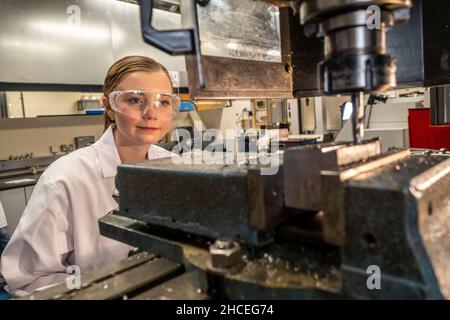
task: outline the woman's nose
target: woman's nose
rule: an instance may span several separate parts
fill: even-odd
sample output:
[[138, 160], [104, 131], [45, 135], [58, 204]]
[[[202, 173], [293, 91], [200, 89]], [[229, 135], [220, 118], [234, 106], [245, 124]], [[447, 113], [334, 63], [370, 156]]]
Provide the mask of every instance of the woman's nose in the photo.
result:
[[157, 119], [157, 112], [155, 107], [152, 102], [150, 102], [143, 111], [142, 116], [145, 119]]

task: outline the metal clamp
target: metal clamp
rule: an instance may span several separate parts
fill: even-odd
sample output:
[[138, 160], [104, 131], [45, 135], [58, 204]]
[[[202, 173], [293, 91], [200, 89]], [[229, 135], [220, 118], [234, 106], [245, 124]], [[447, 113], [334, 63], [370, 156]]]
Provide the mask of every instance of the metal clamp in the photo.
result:
[[200, 86], [203, 87], [205, 86], [203, 73], [201, 63], [201, 57], [199, 35], [197, 20], [197, 10], [196, 5], [197, 3], [203, 6], [207, 5], [209, 1], [201, 0], [192, 0], [192, 15], [195, 20], [193, 29], [167, 30], [161, 31], [154, 28], [151, 23], [152, 19], [153, 4], [153, 0], [140, 0], [141, 26], [144, 41], [167, 53], [172, 55], [195, 54]]

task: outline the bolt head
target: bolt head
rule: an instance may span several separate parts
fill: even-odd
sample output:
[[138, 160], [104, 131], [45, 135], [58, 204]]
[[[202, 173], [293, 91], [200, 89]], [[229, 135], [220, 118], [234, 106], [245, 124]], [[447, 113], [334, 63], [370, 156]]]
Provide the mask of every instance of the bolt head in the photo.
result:
[[231, 267], [239, 263], [241, 259], [241, 251], [240, 246], [237, 242], [228, 240], [224, 241], [223, 239], [218, 239], [214, 244], [210, 246], [211, 263], [214, 268], [222, 269], [226, 269]]

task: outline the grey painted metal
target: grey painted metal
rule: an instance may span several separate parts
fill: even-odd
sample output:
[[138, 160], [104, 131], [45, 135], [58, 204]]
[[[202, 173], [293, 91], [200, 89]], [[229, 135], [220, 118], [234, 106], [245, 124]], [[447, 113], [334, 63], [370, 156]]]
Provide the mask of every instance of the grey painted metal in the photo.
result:
[[[148, 252], [141, 252], [124, 260], [118, 261], [109, 265], [99, 268], [94, 272], [81, 276], [80, 282], [80, 288], [83, 289], [88, 287], [105, 279], [107, 279], [135, 267], [156, 259], [156, 255]], [[67, 287], [65, 282], [42, 291], [39, 291], [23, 298], [23, 300], [52, 300], [63, 299], [73, 292], [74, 290]]]
[[143, 287], [149, 287], [154, 286], [169, 278], [179, 275], [182, 271], [182, 266], [164, 258], [151, 260], [145, 263], [97, 283], [95, 283], [79, 292], [76, 291], [64, 298], [71, 300], [88, 300], [121, 299], [119, 298], [126, 300], [131, 293]]
[[[345, 220], [346, 244], [343, 248], [342, 255], [344, 287], [353, 298], [392, 299], [434, 299], [449, 298], [450, 290], [450, 276], [445, 265], [449, 258], [449, 218], [450, 210], [449, 194], [450, 180], [450, 160], [445, 157], [414, 156], [406, 158], [390, 165], [379, 168], [370, 173], [360, 175], [344, 184], [346, 209]], [[381, 290], [370, 290], [365, 284], [367, 280], [367, 270], [368, 266], [377, 266], [381, 272]]]
[[194, 281], [195, 275], [192, 273], [186, 273], [167, 281], [156, 287], [146, 291], [133, 297], [129, 300], [205, 300], [209, 298], [208, 294], [199, 288], [195, 286], [195, 279]]
[[145, 252], [140, 254], [135, 257], [115, 263], [114, 268], [108, 267], [91, 273], [84, 277], [81, 288], [77, 289], [68, 289], [64, 283], [44, 291], [33, 294], [21, 299], [24, 300], [89, 300], [121, 299], [126, 300], [132, 297], [142, 290], [149, 289], [153, 287], [158, 286], [161, 282], [166, 281], [181, 274], [184, 270], [180, 265], [163, 258], [150, 258], [152, 255]]
[[[290, 220], [274, 229], [274, 241], [260, 247], [240, 238], [242, 257], [240, 262], [218, 270], [209, 247], [214, 229], [219, 233], [223, 232], [221, 224], [205, 224], [203, 212], [193, 206], [176, 203], [179, 193], [169, 193], [172, 211], [179, 204], [187, 217], [202, 226], [190, 234], [183, 225], [186, 221], [164, 225], [142, 215], [130, 218], [126, 210], [114, 211], [99, 220], [100, 234], [160, 255], [184, 269], [177, 268], [165, 278], [161, 265], [148, 263], [106, 281], [108, 285], [131, 281], [120, 290], [114, 285], [109, 293], [103, 291], [99, 282], [87, 288], [84, 293], [71, 297], [119, 297], [123, 294], [132, 298], [137, 289], [145, 297], [164, 297], [174, 283], [186, 283], [186, 291], [179, 294], [194, 297], [194, 287], [203, 298], [254, 299], [348, 298], [379, 299], [438, 299], [450, 297], [450, 284], [447, 263], [450, 258], [450, 202], [448, 197], [450, 182], [450, 159], [445, 155], [410, 155], [409, 150], [394, 150], [385, 154], [379, 154], [379, 142], [375, 141], [367, 145], [345, 146], [330, 146], [329, 161], [318, 161], [323, 166], [319, 178], [312, 176], [315, 182], [322, 186], [321, 201], [312, 212], [297, 211], [291, 214]], [[209, 177], [222, 173], [218, 179], [212, 180], [232, 190], [247, 191], [242, 182], [246, 180], [245, 170], [231, 166], [228, 171], [216, 166], [182, 166], [175, 168], [163, 161], [158, 160], [129, 165], [125, 175], [119, 177], [118, 184], [123, 183], [128, 175], [131, 181], [139, 182], [139, 187], [129, 191], [147, 199], [141, 204], [150, 214], [157, 195], [143, 192], [152, 183], [166, 192], [171, 189], [163, 185], [158, 174], [165, 174], [165, 181], [185, 182], [187, 176], [200, 194], [211, 195], [200, 188], [205, 181], [198, 178], [203, 174]], [[381, 286], [379, 290], [370, 290], [367, 284], [370, 266], [379, 267]], [[327, 222], [334, 222], [331, 234], [339, 235], [343, 241], [331, 246], [327, 244]], [[217, 198], [203, 196], [201, 205], [204, 209], [217, 202]], [[221, 248], [231, 248], [232, 240], [220, 241], [216, 245]], [[184, 270], [192, 276], [175, 279]], [[136, 275], [144, 275], [141, 282], [133, 280]], [[187, 189], [185, 201], [189, 201], [192, 194]], [[244, 204], [243, 197], [237, 199], [231, 191], [234, 200]], [[297, 159], [303, 161], [301, 152], [297, 152]], [[231, 220], [242, 224], [250, 221]], [[133, 170], [140, 178], [133, 176]]]
[[[450, 204], [448, 197], [450, 182], [450, 160], [445, 156], [410, 156], [407, 150], [373, 157], [355, 164], [345, 157], [341, 158], [343, 166], [333, 175], [331, 170], [321, 174], [328, 178], [320, 182], [326, 185], [325, 192], [330, 195], [336, 188], [341, 190], [327, 200], [330, 205], [337, 202], [341, 215], [344, 219], [345, 241], [338, 247], [325, 245], [322, 238], [312, 237], [299, 225], [291, 224], [289, 228], [278, 229], [275, 242], [267, 246], [252, 249], [244, 248], [241, 267], [218, 272], [212, 263], [211, 254], [207, 248], [208, 241], [195, 236], [185, 235], [184, 241], [180, 232], [168, 229], [159, 230], [144, 222], [126, 217], [117, 212], [100, 219], [100, 229], [102, 234], [132, 245], [155, 251], [166, 257], [173, 258], [190, 270], [197, 270], [190, 286], [219, 293], [214, 298], [264, 299], [269, 298], [288, 299], [311, 298], [428, 299], [448, 298], [450, 291], [449, 277], [446, 262], [449, 258], [449, 226]], [[369, 266], [379, 266], [381, 271], [381, 289], [371, 291], [367, 285]], [[201, 286], [198, 278], [209, 279]], [[159, 287], [156, 292], [165, 293]]]
[[213, 238], [225, 237], [232, 238], [239, 238], [243, 242], [258, 245], [266, 243], [270, 238], [264, 231], [268, 232], [286, 216], [280, 213], [283, 205], [282, 196], [282, 168], [280, 167], [276, 175], [262, 175], [259, 165], [239, 166], [235, 165], [177, 164], [171, 158], [118, 166], [116, 183], [120, 196], [120, 203], [119, 210], [123, 215], [153, 224], [176, 229], [186, 232]]
[[[336, 249], [315, 245], [311, 247], [305, 247], [297, 243], [285, 244], [274, 244], [268, 247], [261, 248], [256, 255], [250, 251], [243, 251], [242, 264], [225, 270], [218, 270], [212, 266], [210, 253], [204, 245], [204, 241], [191, 236], [182, 240], [180, 236], [180, 232], [174, 233], [170, 237], [167, 229], [159, 232], [167, 236], [155, 235], [158, 229], [147, 228], [145, 223], [124, 216], [118, 212], [114, 212], [100, 219], [100, 231], [102, 235], [113, 238], [133, 246], [139, 246], [146, 250], [150, 250], [184, 265], [188, 272], [192, 272], [191, 285], [203, 292], [217, 292], [211, 297], [220, 298], [226, 297], [242, 299], [254, 297], [264, 299], [273, 298], [278, 295], [283, 298], [297, 299], [302, 298], [338, 298], [341, 287], [341, 280], [339, 270], [339, 253]], [[222, 281], [226, 285], [224, 290], [220, 289]]]

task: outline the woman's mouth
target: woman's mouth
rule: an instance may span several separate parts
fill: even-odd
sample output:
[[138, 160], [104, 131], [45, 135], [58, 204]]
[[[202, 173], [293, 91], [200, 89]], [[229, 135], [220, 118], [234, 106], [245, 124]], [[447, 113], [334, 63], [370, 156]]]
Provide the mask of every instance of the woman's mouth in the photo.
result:
[[153, 127], [148, 127], [138, 126], [136, 127], [146, 132], [154, 132], [158, 130], [159, 130], [159, 128]]

